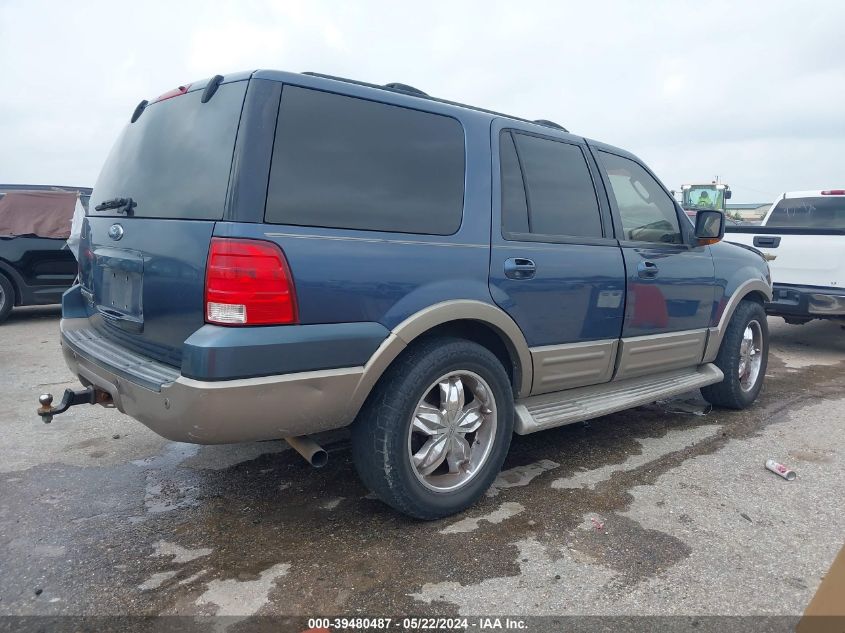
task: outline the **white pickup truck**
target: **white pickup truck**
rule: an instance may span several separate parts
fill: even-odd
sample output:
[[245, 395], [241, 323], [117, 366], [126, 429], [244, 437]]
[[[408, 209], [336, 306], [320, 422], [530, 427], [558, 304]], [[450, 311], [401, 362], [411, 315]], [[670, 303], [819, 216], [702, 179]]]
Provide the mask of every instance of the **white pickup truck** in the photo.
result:
[[832, 319], [845, 324], [845, 189], [787, 192], [773, 204], [760, 226], [727, 226], [725, 240], [753, 247], [760, 251], [769, 262], [774, 289], [772, 302], [766, 305], [767, 314], [783, 317], [788, 323], [801, 324], [814, 319]]

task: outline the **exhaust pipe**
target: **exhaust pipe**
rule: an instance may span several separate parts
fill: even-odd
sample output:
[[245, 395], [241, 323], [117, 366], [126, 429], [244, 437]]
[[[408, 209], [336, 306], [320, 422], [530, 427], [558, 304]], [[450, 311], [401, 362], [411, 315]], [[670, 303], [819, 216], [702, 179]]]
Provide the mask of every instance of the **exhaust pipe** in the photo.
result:
[[295, 450], [312, 466], [316, 468], [321, 468], [327, 464], [328, 458], [327, 452], [309, 436], [297, 436], [284, 438], [288, 444]]

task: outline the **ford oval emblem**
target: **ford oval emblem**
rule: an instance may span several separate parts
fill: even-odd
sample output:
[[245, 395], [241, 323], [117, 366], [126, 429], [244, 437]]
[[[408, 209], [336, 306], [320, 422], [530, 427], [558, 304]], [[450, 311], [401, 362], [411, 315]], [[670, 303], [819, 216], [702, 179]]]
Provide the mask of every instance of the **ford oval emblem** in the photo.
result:
[[116, 223], [111, 226], [108, 231], [108, 235], [111, 239], [116, 241], [121, 239], [124, 234], [124, 230], [121, 225]]

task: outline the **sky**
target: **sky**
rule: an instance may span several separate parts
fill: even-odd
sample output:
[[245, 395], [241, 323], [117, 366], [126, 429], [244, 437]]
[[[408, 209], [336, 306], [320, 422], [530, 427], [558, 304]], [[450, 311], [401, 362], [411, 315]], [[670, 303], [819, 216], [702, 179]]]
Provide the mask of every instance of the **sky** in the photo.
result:
[[393, 1], [302, 2], [289, 0], [94, 2], [0, 0], [0, 182], [93, 186], [109, 148], [141, 99], [154, 97], [178, 85], [217, 74], [258, 68], [321, 72], [380, 84], [397, 81], [414, 86], [432, 95], [532, 119], [551, 119], [577, 134], [625, 148], [641, 157], [671, 190], [684, 183], [712, 181], [717, 175], [735, 192], [732, 202], [768, 202], [784, 191], [845, 187], [845, 3], [840, 0], [713, 2], [633, 0], [629, 2], [530, 0], [408, 3]]

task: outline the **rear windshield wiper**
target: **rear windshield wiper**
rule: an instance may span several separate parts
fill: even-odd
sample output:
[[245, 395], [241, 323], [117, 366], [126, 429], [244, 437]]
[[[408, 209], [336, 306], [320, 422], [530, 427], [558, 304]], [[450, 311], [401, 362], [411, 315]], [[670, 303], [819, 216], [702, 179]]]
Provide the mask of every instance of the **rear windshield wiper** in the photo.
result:
[[130, 197], [128, 198], [114, 198], [103, 202], [95, 206], [95, 211], [102, 211], [116, 209], [118, 213], [123, 213], [128, 216], [132, 215], [133, 210], [138, 204]]

